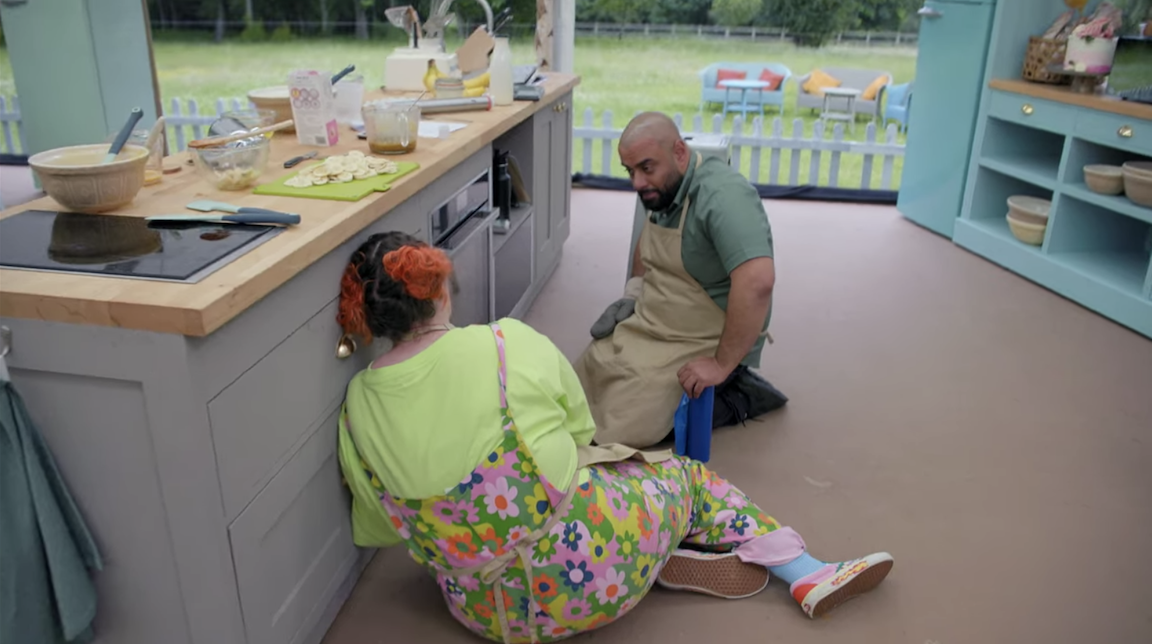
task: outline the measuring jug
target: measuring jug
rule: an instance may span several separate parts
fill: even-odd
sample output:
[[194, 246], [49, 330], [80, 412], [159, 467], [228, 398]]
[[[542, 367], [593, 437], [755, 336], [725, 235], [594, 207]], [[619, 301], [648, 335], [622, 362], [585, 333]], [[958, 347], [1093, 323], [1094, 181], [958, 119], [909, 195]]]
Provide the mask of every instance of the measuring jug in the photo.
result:
[[387, 101], [374, 101], [363, 106], [362, 112], [368, 144], [372, 152], [382, 154], [404, 154], [416, 150], [421, 113], [418, 107], [413, 109], [413, 102], [392, 103]]

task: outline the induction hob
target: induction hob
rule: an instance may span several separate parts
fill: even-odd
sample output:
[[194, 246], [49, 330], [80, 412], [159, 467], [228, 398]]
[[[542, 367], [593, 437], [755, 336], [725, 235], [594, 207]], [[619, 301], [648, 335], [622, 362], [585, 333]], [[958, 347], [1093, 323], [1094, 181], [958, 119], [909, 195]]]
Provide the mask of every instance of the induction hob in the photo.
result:
[[28, 210], [0, 220], [0, 268], [58, 272], [186, 283], [195, 283], [279, 233], [280, 227], [200, 222], [150, 222], [141, 217], [86, 214], [37, 210]]

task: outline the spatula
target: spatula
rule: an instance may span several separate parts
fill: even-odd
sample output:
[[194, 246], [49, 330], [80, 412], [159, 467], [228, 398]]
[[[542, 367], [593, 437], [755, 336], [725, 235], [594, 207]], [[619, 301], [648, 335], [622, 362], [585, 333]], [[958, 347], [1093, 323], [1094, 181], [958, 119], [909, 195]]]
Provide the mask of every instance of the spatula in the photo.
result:
[[268, 212], [229, 214], [195, 214], [191, 215], [181, 214], [159, 215], [146, 217], [147, 221], [168, 222], [209, 222], [247, 224], [266, 224], [295, 225], [300, 223], [301, 217], [296, 214]]
[[107, 164], [113, 162], [122, 149], [138, 121], [142, 118], [142, 109], [136, 106], [130, 113], [129, 117], [111, 145], [108, 152], [102, 162], [102, 164]]
[[198, 200], [186, 205], [187, 208], [203, 212], [224, 212], [234, 214], [255, 214], [278, 215], [288, 215], [298, 217], [298, 215], [270, 209], [251, 207], [241, 207], [222, 202], [210, 200]]

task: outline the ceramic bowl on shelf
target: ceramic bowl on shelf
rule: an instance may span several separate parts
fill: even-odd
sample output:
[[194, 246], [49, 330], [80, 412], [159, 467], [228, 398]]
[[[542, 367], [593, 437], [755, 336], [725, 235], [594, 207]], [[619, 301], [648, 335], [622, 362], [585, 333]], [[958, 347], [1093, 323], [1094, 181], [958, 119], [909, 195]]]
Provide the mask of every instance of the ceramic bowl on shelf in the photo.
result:
[[1022, 221], [1016, 218], [1010, 213], [1006, 217], [1010, 229], [1014, 237], [1020, 241], [1029, 245], [1040, 246], [1043, 242], [1047, 225], [1045, 224], [1035, 224]]
[[1124, 187], [1122, 167], [1118, 166], [1101, 164], [1090, 164], [1083, 167], [1085, 182], [1090, 190], [1099, 194], [1112, 195], [1120, 195], [1123, 191]]
[[1152, 162], [1128, 162], [1123, 165], [1123, 175], [1124, 191], [1126, 195], [1132, 202], [1142, 206], [1152, 208]]
[[1009, 209], [1009, 213], [1015, 220], [1029, 224], [1043, 226], [1047, 224], [1052, 201], [1028, 195], [1014, 195], [1007, 198], [1007, 202]]
[[1150, 178], [1152, 178], [1152, 161], [1128, 161], [1123, 164], [1122, 169], [1130, 171], [1138, 175]]

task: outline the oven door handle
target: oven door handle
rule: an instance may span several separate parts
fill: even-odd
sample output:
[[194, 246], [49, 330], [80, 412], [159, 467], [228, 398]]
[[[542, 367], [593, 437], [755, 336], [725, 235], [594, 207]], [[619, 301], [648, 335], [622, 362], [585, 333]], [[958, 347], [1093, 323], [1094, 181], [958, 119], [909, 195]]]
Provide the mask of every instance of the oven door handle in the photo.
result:
[[477, 234], [486, 232], [495, 218], [499, 213], [498, 209], [490, 209], [478, 211], [468, 218], [468, 220], [449, 236], [435, 245], [444, 250], [449, 257], [453, 256], [462, 248], [471, 242]]

